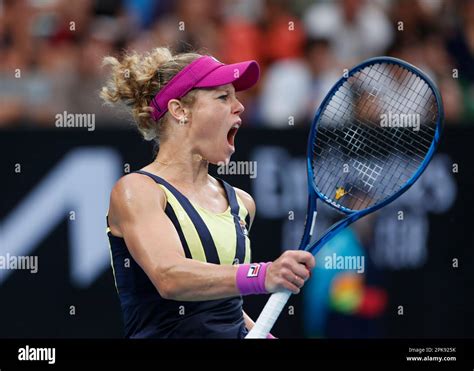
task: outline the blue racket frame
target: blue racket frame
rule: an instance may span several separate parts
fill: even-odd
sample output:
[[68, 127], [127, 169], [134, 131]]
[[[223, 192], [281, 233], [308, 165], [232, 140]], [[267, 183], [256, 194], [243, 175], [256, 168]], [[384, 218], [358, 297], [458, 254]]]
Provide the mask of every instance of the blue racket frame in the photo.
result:
[[[324, 99], [317, 111], [311, 127], [308, 139], [307, 150], [308, 202], [307, 213], [307, 217], [304, 229], [304, 233], [300, 244], [299, 249], [309, 251], [314, 255], [332, 238], [341, 230], [364, 216], [385, 206], [394, 200], [410, 188], [427, 167], [434, 153], [438, 146], [442, 132], [444, 119], [444, 111], [441, 96], [438, 89], [432, 80], [423, 72], [416, 67], [402, 60], [396, 58], [385, 56], [368, 59], [353, 68], [334, 85]], [[424, 159], [418, 169], [400, 190], [383, 201], [365, 209], [357, 211], [336, 205], [328, 198], [319, 192], [314, 181], [314, 176], [312, 167], [313, 153], [313, 144], [317, 134], [318, 126], [322, 113], [333, 96], [344, 82], [357, 72], [369, 65], [377, 64], [378, 63], [389, 63], [398, 65], [403, 67], [422, 78], [427, 83], [434, 93], [436, 100], [439, 112], [434, 139]], [[317, 209], [317, 199], [321, 200], [332, 207], [349, 215], [335, 224], [320, 238], [316, 241], [310, 243], [314, 226]]]

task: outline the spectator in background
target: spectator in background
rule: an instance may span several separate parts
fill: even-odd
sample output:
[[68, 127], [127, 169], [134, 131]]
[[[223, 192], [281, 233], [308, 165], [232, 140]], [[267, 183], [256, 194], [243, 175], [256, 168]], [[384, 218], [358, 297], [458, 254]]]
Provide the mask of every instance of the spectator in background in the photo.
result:
[[[0, 127], [3, 127], [22, 124], [24, 109], [24, 105], [23, 101], [26, 94], [25, 89], [25, 80], [22, 80], [29, 68], [31, 59], [31, 29], [30, 25], [33, 14], [33, 10], [26, 1], [15, 1], [9, 0], [0, 4], [0, 43], [1, 41], [0, 56], [2, 62], [0, 65]], [[17, 22], [21, 15], [23, 22]]]
[[357, 0], [342, 0], [338, 2], [332, 2], [316, 3], [310, 6], [303, 18], [306, 31], [311, 38], [325, 38], [330, 40], [337, 58], [340, 62], [350, 66], [359, 62], [368, 57], [380, 54], [389, 46], [394, 36], [393, 26], [390, 22], [383, 8], [373, 1]]
[[123, 6], [123, 13], [129, 15], [131, 21], [137, 29], [142, 30], [146, 30], [152, 27], [156, 21], [157, 17], [158, 16], [164, 13], [167, 13], [171, 11], [171, 5], [169, 1], [157, 0], [122, 0]]
[[454, 62], [444, 46], [445, 41], [442, 37], [442, 32], [433, 32], [425, 37], [423, 41], [423, 60], [427, 67], [439, 87], [443, 100], [445, 119], [448, 124], [460, 123], [463, 119], [463, 97], [462, 84], [460, 79], [454, 78], [453, 74]]
[[341, 76], [345, 67], [337, 63], [333, 48], [329, 39], [322, 38], [318, 39], [312, 39], [308, 40], [305, 50], [305, 55], [308, 67], [311, 73], [311, 90], [305, 114], [305, 123], [310, 124], [320, 104], [333, 85]]
[[0, 127], [5, 127], [15, 125], [20, 125], [23, 111], [23, 104], [22, 100], [24, 93], [22, 85], [24, 85], [19, 83], [19, 79], [15, 77], [15, 70], [26, 70], [26, 63], [27, 63], [24, 52], [23, 54], [19, 49], [10, 48], [2, 51], [2, 62], [0, 65], [0, 78], [1, 82], [0, 87]]
[[121, 114], [114, 111], [107, 107], [97, 98], [104, 81], [102, 66], [102, 59], [106, 56], [111, 54], [115, 51], [115, 46], [123, 36], [121, 32], [121, 28], [122, 24], [119, 19], [105, 16], [95, 18], [90, 27], [89, 35], [81, 41], [78, 56], [78, 64], [76, 78], [73, 88], [68, 91], [68, 96], [70, 110], [74, 113], [94, 113], [96, 122], [117, 126], [126, 124], [129, 120], [125, 112]]
[[175, 25], [180, 30], [180, 44], [178, 50], [180, 52], [186, 52], [192, 49], [198, 49], [203, 50], [212, 55], [220, 55], [220, 31], [218, 27], [222, 8], [219, 4], [218, 0], [196, 0], [192, 1], [184, 0], [180, 0], [176, 2], [176, 6], [174, 10], [177, 22]]
[[23, 117], [30, 125], [40, 125], [46, 127], [53, 127], [55, 122], [55, 115], [69, 110], [71, 101], [68, 97], [68, 91], [78, 88], [75, 83], [77, 56], [77, 49], [68, 42], [62, 41], [55, 43], [47, 39], [41, 39], [35, 45], [35, 68], [28, 70], [22, 78], [25, 89], [25, 99], [23, 100], [24, 106], [29, 108], [24, 113]]
[[458, 79], [461, 89], [461, 95], [460, 99], [463, 105], [463, 116], [464, 122], [472, 124], [474, 117], [474, 28], [474, 2], [470, 0], [458, 1], [459, 6], [457, 14], [458, 21], [455, 28], [447, 41], [447, 48], [454, 61], [455, 66], [458, 70]]
[[342, 74], [344, 66], [339, 66], [335, 58], [332, 46], [328, 38], [308, 39], [304, 49], [304, 58], [283, 60], [275, 63], [269, 67], [263, 84], [260, 105], [261, 120], [268, 126], [283, 128], [291, 128], [295, 125], [310, 125], [320, 103], [332, 86]]
[[260, 109], [259, 114], [260, 120], [268, 127], [287, 129], [294, 127], [294, 125], [302, 123], [305, 116], [308, 105], [308, 101], [311, 94], [311, 72], [304, 59], [287, 59], [282, 61], [277, 61], [268, 67], [264, 79], [259, 104]]
[[292, 13], [289, 0], [266, 0], [260, 27], [264, 35], [264, 42], [261, 47], [264, 54], [262, 63], [267, 64], [280, 60], [291, 59], [297, 59], [303, 57], [303, 50], [306, 37], [302, 24], [298, 18]]
[[240, 60], [263, 60], [263, 53], [262, 46], [264, 43], [264, 36], [257, 24], [239, 15], [232, 15], [225, 19], [225, 21], [221, 27], [222, 42], [221, 43], [221, 55], [223, 60], [227, 63], [234, 63]]
[[[340, 232], [322, 248], [316, 256], [319, 263], [314, 270], [312, 279], [308, 281], [303, 294], [305, 329], [307, 337], [348, 338], [367, 338], [382, 337], [384, 333], [381, 320], [385, 314], [388, 304], [388, 298], [381, 273], [376, 269], [367, 250], [372, 245], [373, 215], [358, 221], [352, 226]], [[356, 268], [346, 266], [342, 268], [334, 265], [336, 259], [343, 259], [347, 257], [362, 264]]]
[[[54, 114], [65, 110], [97, 114], [97, 127], [106, 123], [121, 125], [123, 120], [97, 105], [97, 88], [103, 74], [93, 64], [106, 54], [117, 54], [124, 48], [145, 52], [157, 45], [167, 45], [178, 52], [194, 49], [214, 55], [225, 63], [255, 59], [262, 65], [262, 84], [250, 93], [244, 92], [240, 97], [247, 108], [243, 114], [248, 122], [282, 128], [292, 128], [292, 124], [309, 124], [316, 108], [342, 70], [376, 55], [390, 54], [405, 59], [423, 69], [438, 83], [443, 97], [447, 122], [470, 122], [474, 117], [474, 33], [474, 2], [469, 0], [443, 1], [399, 0], [342, 0], [338, 1], [240, 0], [229, 2], [214, 0], [122, 0], [118, 1], [92, 0], [71, 1], [61, 0], [50, 1], [4, 0], [0, 5], [0, 57], [1, 101], [0, 126], [23, 125], [54, 126]], [[21, 79], [15, 76], [16, 71], [21, 71]], [[459, 76], [452, 76], [455, 67]]]

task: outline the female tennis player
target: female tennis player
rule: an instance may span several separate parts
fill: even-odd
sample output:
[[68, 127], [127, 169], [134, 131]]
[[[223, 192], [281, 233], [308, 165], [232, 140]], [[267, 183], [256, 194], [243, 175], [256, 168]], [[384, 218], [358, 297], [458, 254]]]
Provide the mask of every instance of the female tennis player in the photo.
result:
[[240, 115], [245, 109], [236, 97], [236, 92], [250, 88], [258, 81], [259, 67], [255, 60], [226, 65], [209, 56], [194, 53], [172, 54], [167, 48], [157, 48], [143, 55], [131, 53], [120, 59], [106, 57], [103, 64], [111, 66], [111, 78], [100, 94], [107, 103], [124, 102], [131, 110], [139, 130], [145, 139], [159, 142], [159, 150], [154, 161], [140, 170], [120, 178], [111, 193], [107, 223], [115, 281], [121, 304], [125, 326], [125, 336], [129, 338], [243, 338], [254, 323], [242, 310], [242, 295], [265, 294], [286, 289], [298, 294], [315, 264], [313, 256], [305, 251], [288, 251], [272, 263], [250, 264], [250, 242], [247, 234], [255, 214], [255, 203], [249, 194], [209, 175], [208, 164], [228, 163], [235, 149], [234, 140], [241, 123]]

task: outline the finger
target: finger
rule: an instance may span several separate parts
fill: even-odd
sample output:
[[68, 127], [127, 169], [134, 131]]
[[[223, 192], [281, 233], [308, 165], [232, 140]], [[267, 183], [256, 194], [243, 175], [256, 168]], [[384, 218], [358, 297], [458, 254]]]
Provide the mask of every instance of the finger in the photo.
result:
[[292, 272], [289, 272], [285, 274], [283, 276], [285, 280], [299, 288], [301, 288], [304, 284], [305, 280], [300, 277]]
[[309, 271], [304, 264], [299, 264], [295, 262], [294, 266], [293, 264], [292, 267], [292, 272], [299, 277], [305, 281], [310, 277]]
[[300, 291], [300, 289], [296, 286], [290, 282], [286, 280], [283, 283], [283, 287], [287, 290], [291, 291], [294, 294], [298, 294]]
[[306, 281], [310, 276], [310, 271], [306, 266], [304, 263], [299, 263], [298, 260], [295, 254], [295, 259], [288, 262], [288, 269], [289, 269], [295, 274], [302, 278], [302, 279]]
[[315, 266], [315, 260], [314, 256], [310, 253], [306, 251], [299, 251], [299, 253], [297, 256], [296, 260], [300, 263], [305, 265], [308, 270], [312, 270]]

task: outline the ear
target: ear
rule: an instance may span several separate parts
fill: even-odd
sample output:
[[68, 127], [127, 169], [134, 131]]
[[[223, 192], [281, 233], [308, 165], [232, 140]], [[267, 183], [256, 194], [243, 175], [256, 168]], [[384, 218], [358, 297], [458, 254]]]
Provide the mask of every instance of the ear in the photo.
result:
[[184, 106], [182, 102], [176, 99], [171, 99], [168, 103], [168, 111], [178, 122], [182, 120], [187, 117], [188, 113], [188, 111]]

